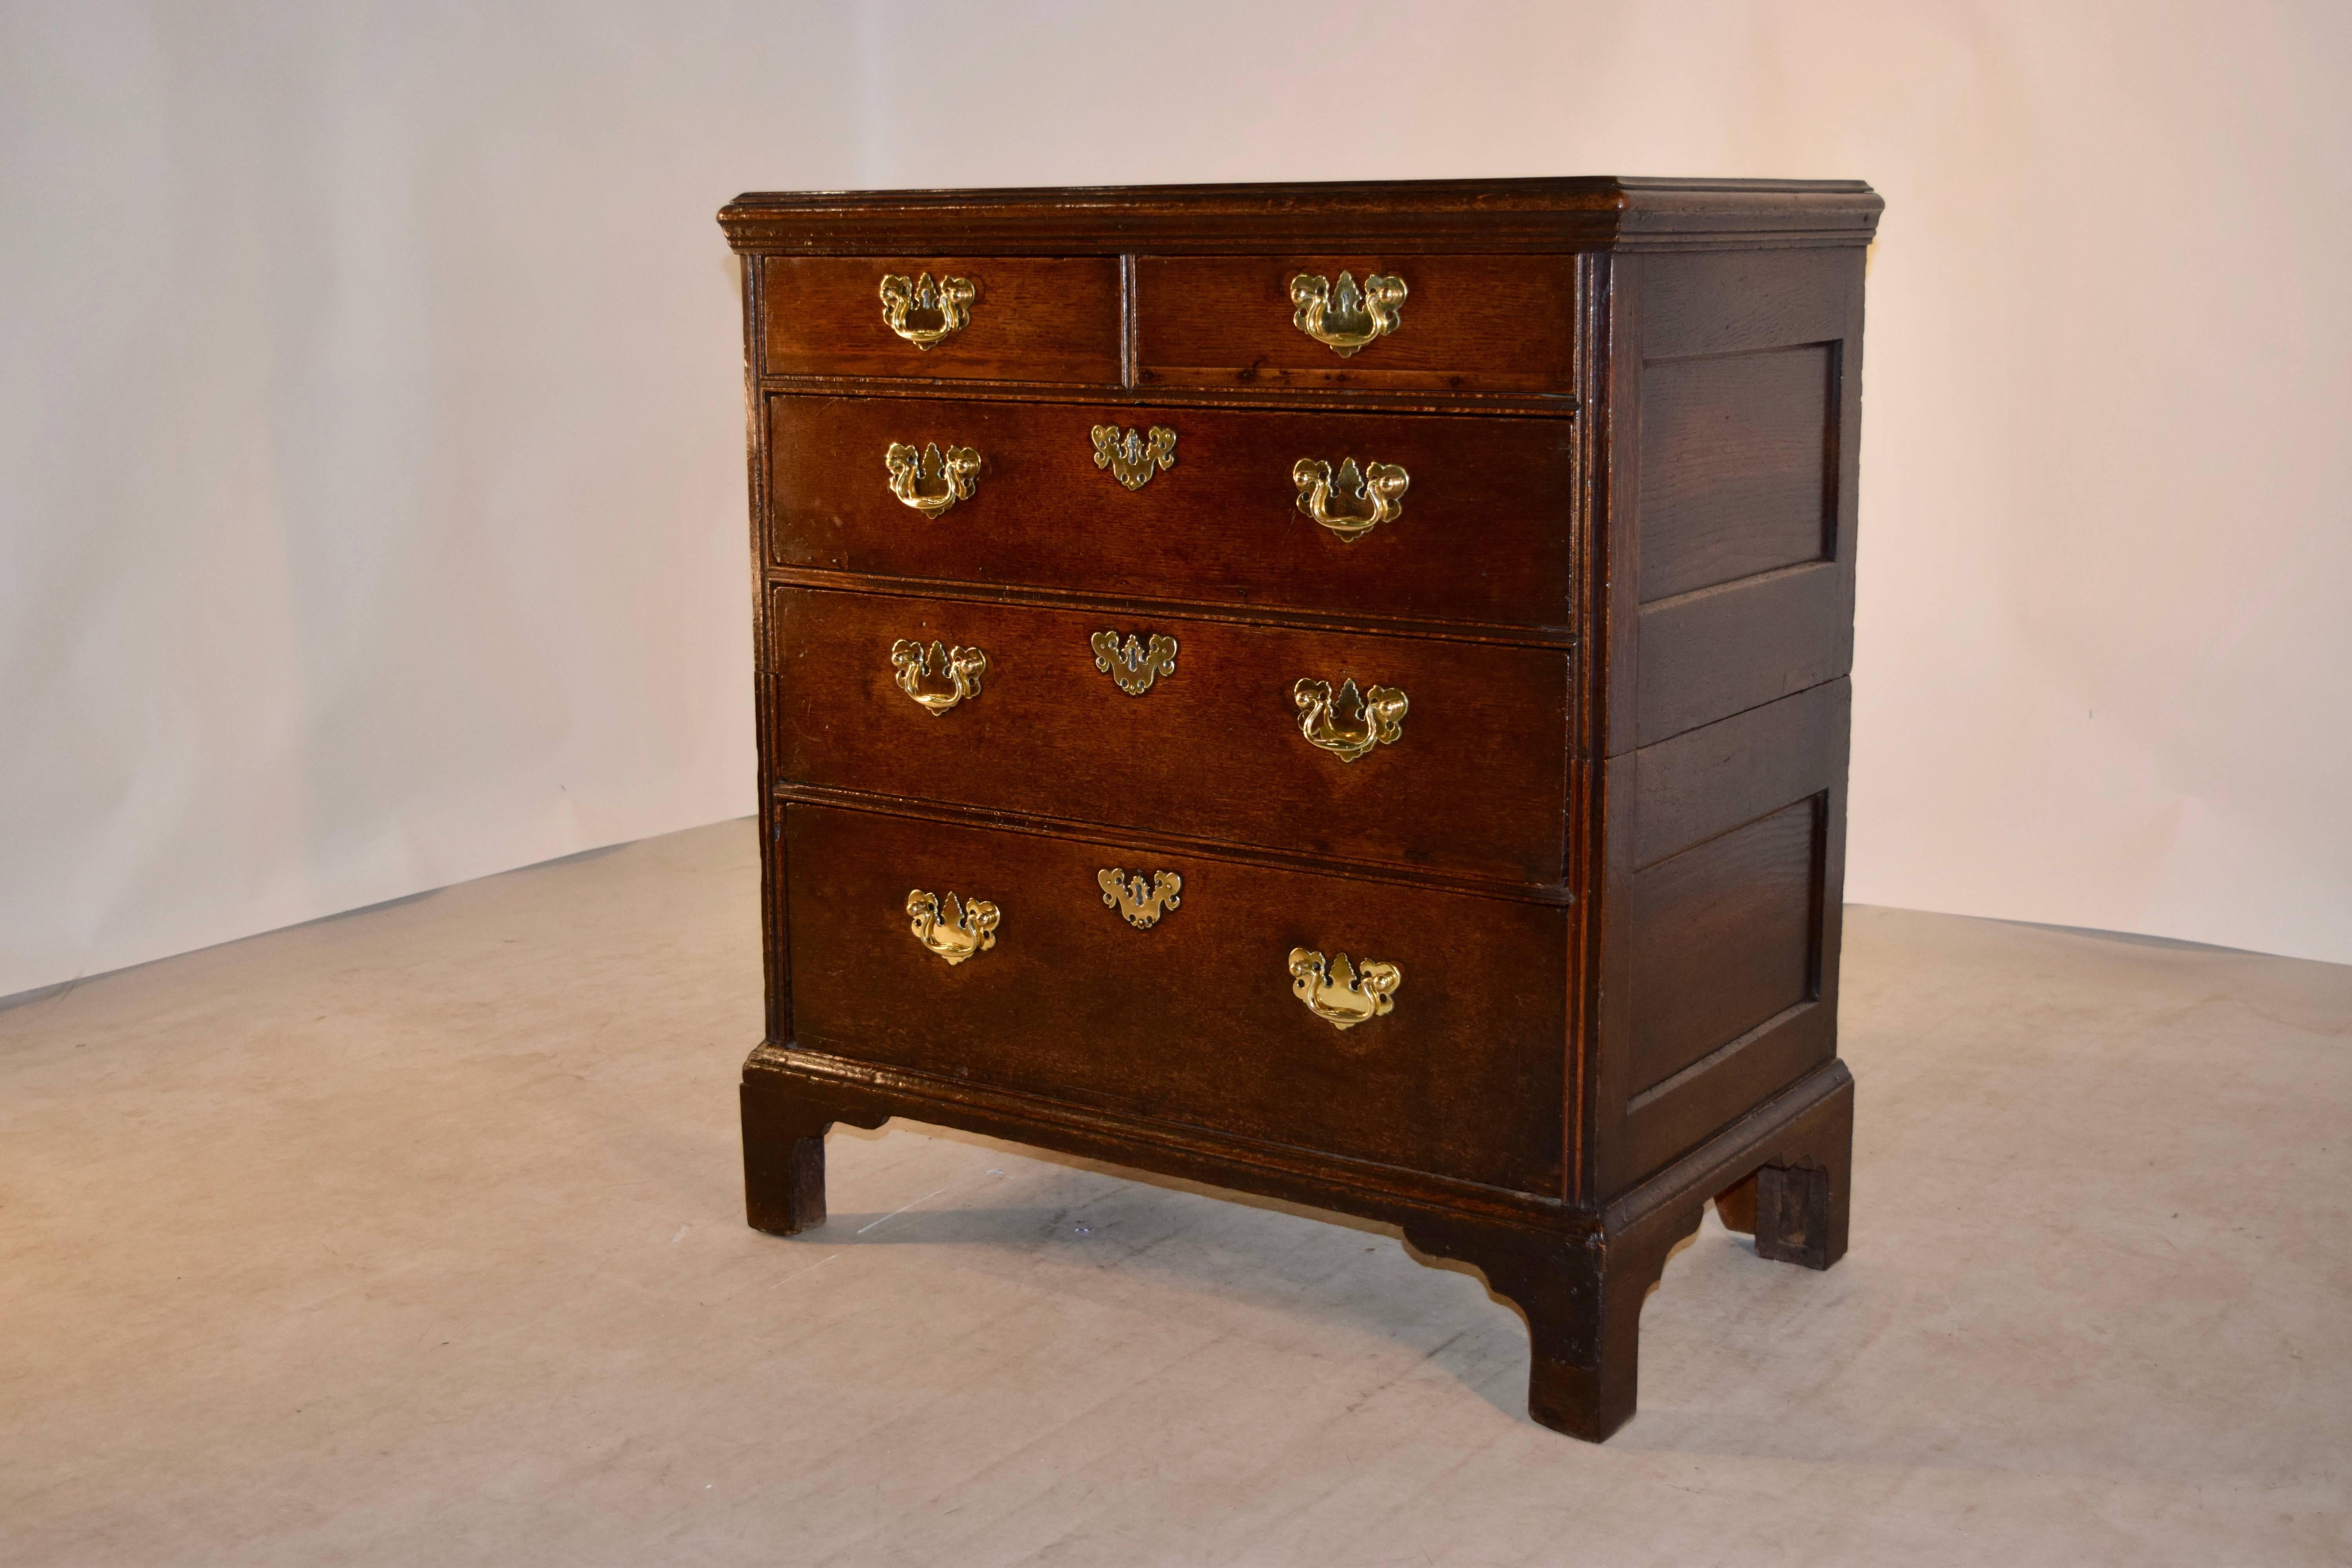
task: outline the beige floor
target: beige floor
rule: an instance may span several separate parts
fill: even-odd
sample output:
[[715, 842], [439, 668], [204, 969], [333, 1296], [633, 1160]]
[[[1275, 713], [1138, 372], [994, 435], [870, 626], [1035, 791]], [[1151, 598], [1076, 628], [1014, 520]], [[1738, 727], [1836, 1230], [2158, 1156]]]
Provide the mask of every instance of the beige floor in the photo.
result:
[[1764, 1262], [1712, 1223], [1671, 1265], [1646, 1313], [1641, 1415], [1605, 1447], [1579, 1445], [1524, 1419], [1525, 1331], [1467, 1275], [1419, 1267], [1388, 1237], [904, 1125], [833, 1137], [833, 1223], [791, 1241], [741, 1225], [732, 1100], [736, 1064], [756, 1034], [755, 844], [748, 825], [729, 823], [131, 970], [0, 1013], [0, 1561], [11, 1563], [2308, 1563], [2352, 1562], [2352, 968], [1863, 908], [1849, 920], [1844, 1040], [1861, 1090], [1852, 1256], [1825, 1276]]

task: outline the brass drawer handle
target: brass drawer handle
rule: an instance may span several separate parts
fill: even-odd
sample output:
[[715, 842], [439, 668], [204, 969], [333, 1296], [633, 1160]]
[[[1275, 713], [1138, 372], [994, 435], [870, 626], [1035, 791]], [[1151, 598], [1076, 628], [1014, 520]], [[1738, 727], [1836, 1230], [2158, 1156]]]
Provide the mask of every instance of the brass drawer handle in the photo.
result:
[[961, 904], [952, 890], [947, 897], [947, 916], [942, 920], [940, 900], [930, 892], [918, 889], [908, 892], [906, 906], [913, 934], [929, 950], [952, 966], [992, 947], [1002, 916], [998, 905], [976, 899]]
[[906, 505], [935, 520], [960, 500], [971, 499], [982, 461], [981, 455], [971, 447], [950, 446], [943, 451], [935, 444], [928, 444], [919, 451], [910, 444], [894, 443], [887, 449], [885, 460], [891, 493]]
[[[895, 681], [899, 689], [937, 718], [966, 700], [982, 692], [982, 677], [989, 667], [986, 654], [977, 647], [946, 647], [935, 639], [927, 647], [919, 640], [898, 639], [891, 646], [890, 659], [897, 671]], [[950, 689], [945, 691], [922, 689], [925, 678], [933, 676], [947, 680]]]
[[1089, 640], [1099, 670], [1111, 674], [1119, 689], [1133, 698], [1148, 694], [1159, 676], [1173, 674], [1178, 649], [1177, 638], [1164, 634], [1152, 633], [1147, 646], [1130, 633], [1122, 644], [1115, 629], [1094, 633]]
[[1351, 357], [1378, 339], [1400, 329], [1402, 305], [1409, 290], [1400, 276], [1369, 274], [1360, 292], [1349, 272], [1341, 271], [1336, 288], [1325, 277], [1299, 274], [1291, 279], [1288, 290], [1295, 306], [1294, 325], [1343, 357]]
[[1122, 867], [1099, 869], [1097, 877], [1105, 906], [1116, 910], [1133, 928], [1149, 931], [1164, 913], [1180, 907], [1182, 879], [1173, 872], [1155, 871], [1148, 886], [1140, 873], [1129, 879]]
[[[1308, 678], [1298, 680], [1291, 690], [1300, 731], [1308, 742], [1350, 763], [1380, 744], [1395, 744], [1401, 738], [1402, 721], [1409, 710], [1409, 700], [1402, 689], [1374, 685], [1360, 695], [1351, 677], [1344, 679], [1336, 697], [1328, 682]], [[1352, 724], [1341, 716], [1354, 714]]]
[[1294, 994], [1317, 1016], [1342, 1031], [1391, 1012], [1402, 978], [1394, 963], [1367, 961], [1358, 970], [1342, 951], [1328, 963], [1322, 952], [1303, 948], [1291, 949], [1287, 963]]
[[1123, 431], [1116, 426], [1097, 426], [1090, 428], [1096, 467], [1108, 469], [1130, 491], [1139, 489], [1160, 469], [1173, 468], [1177, 434], [1171, 428], [1153, 426], [1143, 435], [1130, 427]]
[[894, 333], [923, 351], [969, 324], [969, 309], [977, 293], [973, 283], [968, 278], [942, 276], [936, 283], [927, 270], [912, 280], [903, 275], [886, 275], [880, 279], [879, 293], [885, 321]]
[[[1345, 542], [1353, 542], [1381, 522], [1391, 521], [1401, 515], [1402, 500], [1411, 481], [1407, 471], [1399, 465], [1370, 463], [1360, 470], [1352, 456], [1344, 459], [1336, 476], [1328, 461], [1302, 458], [1292, 469], [1297, 509]], [[1350, 509], [1343, 512], [1332, 511], [1331, 503], [1336, 497]]]

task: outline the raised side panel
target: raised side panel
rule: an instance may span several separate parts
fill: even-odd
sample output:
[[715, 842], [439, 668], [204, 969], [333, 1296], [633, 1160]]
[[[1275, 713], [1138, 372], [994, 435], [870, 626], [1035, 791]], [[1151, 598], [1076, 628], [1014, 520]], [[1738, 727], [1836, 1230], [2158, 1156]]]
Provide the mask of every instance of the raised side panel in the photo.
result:
[[1611, 564], [1638, 610], [1614, 631], [1613, 651], [1633, 703], [1632, 723], [1612, 724], [1610, 752], [1653, 743], [1843, 675], [1850, 667], [1860, 360], [1862, 253], [1854, 248], [1645, 256], [1640, 264], [1637, 474], [1620, 502], [1619, 556]]
[[1814, 936], [1822, 844], [1821, 796], [1807, 797], [1636, 873], [1632, 883], [1634, 994], [1631, 1079], [1639, 1095], [1777, 1015], [1812, 998], [1814, 976]]
[[1605, 1198], [1672, 1162], [1835, 1054], [1835, 1008], [1840, 935], [1850, 685], [1842, 679], [1617, 758], [1609, 766], [1612, 830], [1608, 846], [1615, 914], [1605, 934], [1604, 987], [1614, 987], [1602, 1050], [1613, 1059], [1596, 1083], [1596, 1191]]
[[1643, 604], [1827, 557], [1834, 507], [1832, 399], [1837, 374], [1836, 350], [1829, 344], [1810, 345], [1654, 364], [1643, 376], [1641, 459], [1646, 482], [1642, 505], [1640, 595]]

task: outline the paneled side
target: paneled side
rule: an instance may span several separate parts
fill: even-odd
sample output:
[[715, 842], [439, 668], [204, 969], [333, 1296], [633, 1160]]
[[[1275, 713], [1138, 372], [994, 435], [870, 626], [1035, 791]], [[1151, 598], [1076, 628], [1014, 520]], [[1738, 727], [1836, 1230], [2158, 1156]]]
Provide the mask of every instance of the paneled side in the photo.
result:
[[1612, 760], [1611, 889], [1619, 911], [1606, 936], [1616, 960], [1603, 962], [1614, 1027], [1604, 1046], [1618, 1064], [1596, 1087], [1596, 1184], [1606, 1196], [1660, 1169], [1834, 1054], [1850, 684], [1841, 679]]
[[1839, 678], [1850, 668], [1862, 263], [1858, 248], [1653, 255], [1640, 259], [1636, 468], [1616, 504], [1621, 515], [1612, 571], [1636, 606], [1629, 626], [1614, 627], [1612, 658], [1622, 666], [1616, 691], [1631, 687], [1632, 722], [1612, 722], [1608, 751], [1647, 745]]
[[1827, 557], [1832, 542], [1835, 353], [1829, 344], [1810, 344], [1749, 353], [1659, 363], [1647, 367], [1642, 387], [1641, 459], [1645, 481], [1640, 520], [1640, 598], [1643, 604]]

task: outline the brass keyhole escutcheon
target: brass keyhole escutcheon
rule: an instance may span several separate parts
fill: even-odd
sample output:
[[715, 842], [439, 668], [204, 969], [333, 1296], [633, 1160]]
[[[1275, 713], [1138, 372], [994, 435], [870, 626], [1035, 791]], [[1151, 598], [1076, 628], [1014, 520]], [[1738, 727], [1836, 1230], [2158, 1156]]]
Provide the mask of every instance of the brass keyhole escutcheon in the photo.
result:
[[920, 450], [908, 443], [894, 443], [887, 448], [885, 460], [891, 493], [906, 505], [935, 520], [961, 500], [971, 499], [982, 464], [981, 455], [973, 448], [950, 445], [943, 450], [936, 443], [927, 443]]
[[1132, 491], [1139, 489], [1159, 471], [1174, 468], [1177, 433], [1171, 428], [1154, 426], [1146, 432], [1099, 425], [1090, 428], [1096, 467], [1108, 469], [1123, 487]]
[[1292, 468], [1297, 509], [1345, 542], [1352, 542], [1381, 523], [1392, 521], [1402, 514], [1402, 500], [1411, 481], [1407, 471], [1400, 465], [1371, 463], [1360, 469], [1352, 456], [1344, 459], [1336, 475], [1328, 460], [1302, 458]]
[[[982, 693], [982, 678], [989, 667], [987, 656], [979, 647], [946, 647], [937, 639], [926, 646], [919, 640], [900, 639], [893, 643], [889, 655], [898, 688], [933, 716], [940, 717], [961, 702]], [[942, 679], [949, 685], [946, 690], [939, 690], [934, 683]]]
[[1122, 644], [1115, 629], [1094, 633], [1089, 640], [1097, 668], [1111, 675], [1121, 691], [1133, 698], [1150, 692], [1158, 678], [1174, 673], [1178, 648], [1177, 639], [1165, 634], [1152, 633], [1147, 645], [1130, 633]]
[[924, 351], [969, 324], [969, 309], [978, 291], [969, 278], [943, 276], [935, 282], [927, 271], [911, 279], [903, 275], [886, 275], [880, 279], [879, 293], [885, 322], [895, 334]]
[[1374, 685], [1360, 694], [1352, 678], [1345, 679], [1336, 695], [1328, 682], [1308, 678], [1298, 680], [1291, 690], [1299, 730], [1307, 741], [1350, 763], [1381, 744], [1395, 744], [1402, 737], [1402, 724], [1409, 710], [1409, 700], [1402, 689]]
[[1173, 910], [1181, 905], [1181, 876], [1167, 871], [1155, 871], [1148, 884], [1140, 872], [1129, 879], [1121, 867], [1099, 869], [1097, 881], [1103, 890], [1103, 903], [1119, 913], [1134, 928], [1147, 931], [1156, 924], [1163, 913]]
[[1295, 305], [1294, 325], [1342, 357], [1351, 357], [1374, 342], [1400, 329], [1402, 306], [1408, 290], [1401, 276], [1369, 274], [1360, 291], [1349, 272], [1342, 270], [1336, 285], [1322, 276], [1300, 274], [1290, 279], [1289, 294]]

